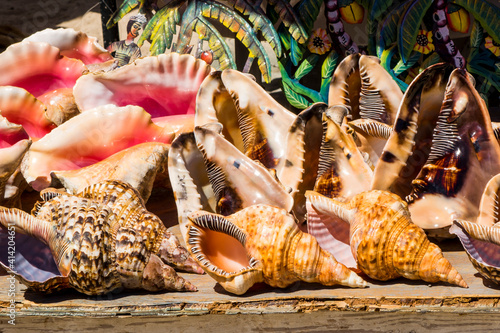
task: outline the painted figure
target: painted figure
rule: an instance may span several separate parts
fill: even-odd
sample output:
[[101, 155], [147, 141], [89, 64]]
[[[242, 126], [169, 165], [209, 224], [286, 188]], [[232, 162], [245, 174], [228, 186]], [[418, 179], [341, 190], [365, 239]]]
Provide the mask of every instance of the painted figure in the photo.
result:
[[123, 66], [133, 61], [142, 55], [139, 46], [133, 40], [138, 37], [140, 31], [147, 22], [145, 15], [139, 14], [131, 17], [127, 25], [127, 39], [115, 42], [108, 47], [108, 51], [115, 52], [114, 56], [118, 61], [118, 66]]

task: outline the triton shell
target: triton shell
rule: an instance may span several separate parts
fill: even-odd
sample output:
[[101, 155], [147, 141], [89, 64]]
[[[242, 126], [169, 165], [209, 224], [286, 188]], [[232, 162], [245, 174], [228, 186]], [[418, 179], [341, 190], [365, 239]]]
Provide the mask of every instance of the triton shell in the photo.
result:
[[229, 215], [243, 208], [258, 204], [269, 204], [290, 211], [293, 206], [293, 198], [277, 180], [265, 167], [249, 158], [221, 136], [218, 132], [211, 130], [209, 125], [195, 128], [195, 135], [198, 146], [204, 157], [208, 176], [213, 187], [216, 199], [216, 212], [225, 215]]
[[[16, 229], [40, 240], [49, 246], [60, 274], [48, 274], [42, 269], [29, 265], [16, 264], [17, 272], [12, 272], [18, 280], [37, 291], [48, 292], [71, 287], [87, 295], [98, 295], [125, 288], [129, 289], [195, 291], [195, 287], [178, 275], [166, 263], [199, 272], [199, 268], [180, 245], [175, 236], [168, 232], [159, 218], [144, 208], [144, 203], [136, 191], [124, 182], [109, 181], [90, 186], [76, 196], [61, 191], [50, 189], [42, 192], [43, 201], [36, 204], [31, 215], [16, 209], [0, 208], [0, 222], [5, 226], [13, 223]], [[1, 264], [8, 270], [6, 263]]]
[[[460, 275], [443, 255], [439, 247], [429, 241], [423, 230], [412, 222], [407, 204], [396, 195], [390, 192], [373, 190], [361, 193], [344, 202], [326, 197], [311, 191], [306, 194], [316, 215], [340, 219], [350, 224], [349, 242], [352, 253], [359, 269], [371, 278], [384, 281], [396, 278], [401, 276], [406, 278], [415, 280], [419, 279], [429, 282], [436, 282], [441, 281], [464, 287], [468, 287]], [[326, 218], [325, 223], [330, 222]]]
[[332, 255], [320, 248], [313, 237], [300, 231], [293, 218], [285, 210], [266, 205], [254, 205], [229, 216], [225, 216], [200, 211], [189, 214], [189, 219], [187, 247], [201, 267], [227, 291], [239, 295], [244, 294], [254, 283], [263, 282], [273, 287], [284, 288], [297, 281], [316, 282], [325, 285], [343, 285], [353, 287], [366, 287], [366, 282], [343, 265], [338, 263]]
[[50, 175], [51, 171], [75, 170], [100, 161], [126, 148], [145, 142], [156, 142], [169, 143], [174, 139], [174, 134], [171, 128], [162, 128], [152, 123], [150, 115], [141, 108], [137, 106], [117, 107], [113, 105], [106, 105], [83, 113], [69, 120], [33, 144], [23, 160], [21, 169], [26, 180], [34, 189], [39, 191], [50, 185]]
[[141, 58], [130, 64], [105, 73], [90, 73], [81, 77], [74, 88], [75, 101], [80, 110], [84, 111], [108, 104], [113, 104], [118, 106], [135, 105], [142, 107], [150, 114], [154, 122], [161, 121], [163, 117], [191, 114], [195, 113], [195, 101], [198, 90], [202, 82], [213, 69], [203, 61], [186, 54], [182, 55], [173, 53]]

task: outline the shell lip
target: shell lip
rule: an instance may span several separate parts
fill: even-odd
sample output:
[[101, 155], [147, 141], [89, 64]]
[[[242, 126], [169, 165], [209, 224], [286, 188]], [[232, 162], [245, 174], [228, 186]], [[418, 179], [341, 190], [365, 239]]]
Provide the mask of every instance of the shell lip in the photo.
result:
[[261, 262], [253, 257], [248, 256], [249, 262], [248, 266], [241, 268], [240, 270], [229, 272], [219, 267], [215, 264], [203, 253], [201, 245], [202, 237], [202, 229], [209, 229], [209, 230], [223, 233], [234, 238], [244, 246], [246, 243], [246, 234], [240, 229], [232, 223], [221, 216], [216, 215], [216, 218], [211, 218], [214, 214], [209, 214], [199, 211], [188, 214], [188, 218], [191, 223], [188, 228], [188, 248], [194, 257], [209, 274], [213, 274], [219, 277], [230, 278], [249, 272], [257, 270], [260, 270]]
[[[490, 267], [499, 270], [500, 268], [500, 260], [497, 259], [497, 262], [492, 263], [491, 260], [496, 258], [490, 255], [493, 253], [498, 253], [500, 249], [500, 244], [496, 244], [485, 240], [482, 240], [477, 237], [475, 237], [468, 232], [462, 221], [458, 220], [454, 220], [452, 225], [449, 230], [450, 234], [455, 234], [459, 239], [463, 246], [469, 256], [482, 266], [486, 267]], [[482, 247], [489, 246], [497, 249], [493, 251], [487, 251]], [[482, 228], [486, 229], [489, 227], [484, 227]], [[478, 225], [479, 228], [483, 226]]]
[[4, 268], [8, 273], [11, 273], [21, 278], [28, 283], [31, 282], [44, 283], [54, 278], [64, 276], [58, 269], [53, 257], [42, 256], [42, 254], [47, 252], [48, 248], [46, 245], [35, 239], [26, 235], [16, 233], [16, 243], [21, 244], [16, 250], [14, 261], [11, 261], [12, 257], [7, 257], [7, 242], [3, 245], [0, 248], [2, 255], [0, 255], [0, 266]]

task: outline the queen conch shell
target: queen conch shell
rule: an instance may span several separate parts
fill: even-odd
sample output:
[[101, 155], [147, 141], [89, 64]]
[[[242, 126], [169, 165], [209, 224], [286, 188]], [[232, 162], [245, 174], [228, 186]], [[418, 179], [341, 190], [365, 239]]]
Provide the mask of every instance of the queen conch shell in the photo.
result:
[[367, 192], [363, 192], [344, 202], [328, 198], [311, 191], [306, 194], [316, 214], [339, 218], [350, 223], [349, 242], [352, 253], [359, 269], [371, 278], [384, 281], [396, 278], [401, 276], [413, 280], [419, 279], [429, 282], [436, 282], [441, 281], [464, 287], [468, 286], [456, 270], [443, 255], [439, 247], [429, 241], [423, 230], [412, 222], [407, 204], [396, 195], [390, 192], [373, 190]]
[[79, 59], [86, 65], [105, 62], [113, 59], [110, 53], [100, 45], [98, 43], [96, 38], [70, 28], [64, 28], [52, 29], [48, 28], [44, 30], [39, 31], [24, 39], [23, 42], [45, 42], [59, 49], [62, 55], [71, 58]]
[[[172, 267], [164, 263], [169, 263], [184, 269], [201, 272], [199, 268], [180, 244], [174, 235], [167, 231], [159, 218], [144, 208], [144, 203], [135, 190], [125, 183], [110, 181], [90, 186], [77, 195], [71, 195], [62, 191], [48, 190], [42, 192], [43, 201], [36, 204], [31, 215], [16, 209], [0, 208], [0, 221], [4, 226], [15, 225], [16, 230], [25, 233], [40, 240], [49, 246], [60, 274], [49, 274], [32, 266], [16, 264], [17, 272], [11, 272], [18, 280], [37, 291], [49, 292], [70, 287], [88, 295], [104, 294], [122, 288], [129, 289], [195, 291], [196, 287], [176, 274]], [[2, 263], [4, 268], [8, 269], [6, 263]]]
[[21, 170], [26, 180], [35, 190], [39, 191], [50, 185], [50, 172], [55, 171], [72, 170], [81, 168], [100, 161], [126, 148], [145, 142], [155, 142], [170, 143], [173, 139], [175, 134], [172, 128], [160, 127], [152, 123], [150, 115], [141, 108], [137, 106], [117, 107], [113, 105], [106, 105], [83, 113], [69, 120], [33, 144], [22, 162]]
[[27, 91], [22, 88], [11, 86], [2, 86], [0, 89], [0, 114], [9, 120], [9, 122], [21, 125], [32, 140], [37, 140], [41, 138], [52, 131], [56, 126], [48, 117], [46, 111], [47, 110], [46, 106]]
[[81, 60], [61, 56], [59, 49], [43, 42], [21, 42], [9, 46], [0, 56], [0, 71], [2, 75], [0, 79], [0, 86], [9, 85], [25, 89], [47, 106], [47, 114], [50, 120], [57, 124], [61, 123], [79, 113], [75, 103], [72, 90], [77, 80], [88, 69]]
[[293, 218], [285, 210], [266, 205], [253, 205], [227, 217], [202, 211], [191, 213], [189, 219], [187, 248], [201, 267], [227, 291], [239, 295], [243, 294], [255, 283], [264, 282], [273, 287], [284, 288], [297, 281], [316, 282], [326, 285], [343, 285], [353, 287], [365, 287], [366, 283], [356, 274], [337, 262], [334, 257], [319, 247], [313, 237], [300, 231]]
[[21, 126], [11, 123], [4, 117], [0, 116], [0, 205], [8, 207], [20, 207], [20, 195], [24, 189], [24, 185], [21, 177], [19, 177], [19, 168], [22, 160], [29, 148], [32, 142], [29, 138], [27, 134]]
[[196, 95], [202, 82], [213, 69], [203, 61], [186, 54], [182, 55], [174, 53], [141, 58], [130, 64], [105, 73], [90, 73], [81, 77], [74, 87], [75, 100], [80, 110], [84, 111], [108, 104], [113, 104], [119, 106], [136, 105], [142, 107], [150, 114], [153, 121], [158, 124], [163, 124], [171, 117], [186, 117], [190, 119], [194, 118]]
[[108, 180], [118, 180], [128, 183], [140, 193], [142, 200], [147, 201], [151, 193], [156, 176], [161, 173], [166, 172], [168, 151], [171, 145], [159, 142], [147, 142], [130, 147], [118, 152], [99, 162], [76, 170], [56, 171], [51, 172], [51, 187], [60, 187], [61, 184], [69, 193], [74, 194], [93, 184]]

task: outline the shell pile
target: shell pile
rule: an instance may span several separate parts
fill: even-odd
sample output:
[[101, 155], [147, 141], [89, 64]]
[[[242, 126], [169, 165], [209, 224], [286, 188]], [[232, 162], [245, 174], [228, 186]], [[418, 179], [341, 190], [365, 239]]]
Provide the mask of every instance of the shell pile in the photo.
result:
[[[436, 244], [430, 242], [425, 233], [438, 237], [451, 237], [449, 231], [459, 236], [474, 265], [486, 277], [498, 282], [500, 262], [498, 255], [498, 177], [500, 173], [500, 150], [486, 106], [477, 92], [470, 74], [445, 63], [431, 66], [418, 75], [403, 94], [375, 57], [353, 54], [341, 61], [332, 78], [328, 104], [318, 102], [297, 114], [283, 107], [249, 76], [235, 70], [215, 71], [199, 58], [174, 53], [138, 59], [133, 63], [116, 69], [111, 56], [91, 38], [76, 31], [48, 29], [8, 48], [0, 57], [0, 222], [42, 242], [43, 264], [38, 268], [29, 250], [19, 255], [24, 266], [15, 273], [19, 280], [35, 290], [48, 292], [71, 287], [85, 294], [101, 294], [122, 289], [169, 290], [195, 291], [195, 287], [175, 273], [169, 265], [196, 273], [206, 272], [230, 293], [243, 294], [259, 281], [282, 289], [297, 281], [356, 287], [366, 286], [362, 276], [383, 281], [400, 277], [468, 286]], [[145, 202], [159, 186], [170, 188], [174, 194], [179, 227], [187, 248], [183, 248], [158, 217], [145, 209]], [[35, 205], [31, 215], [23, 211], [21, 197], [26, 187], [41, 192], [42, 200]]]

